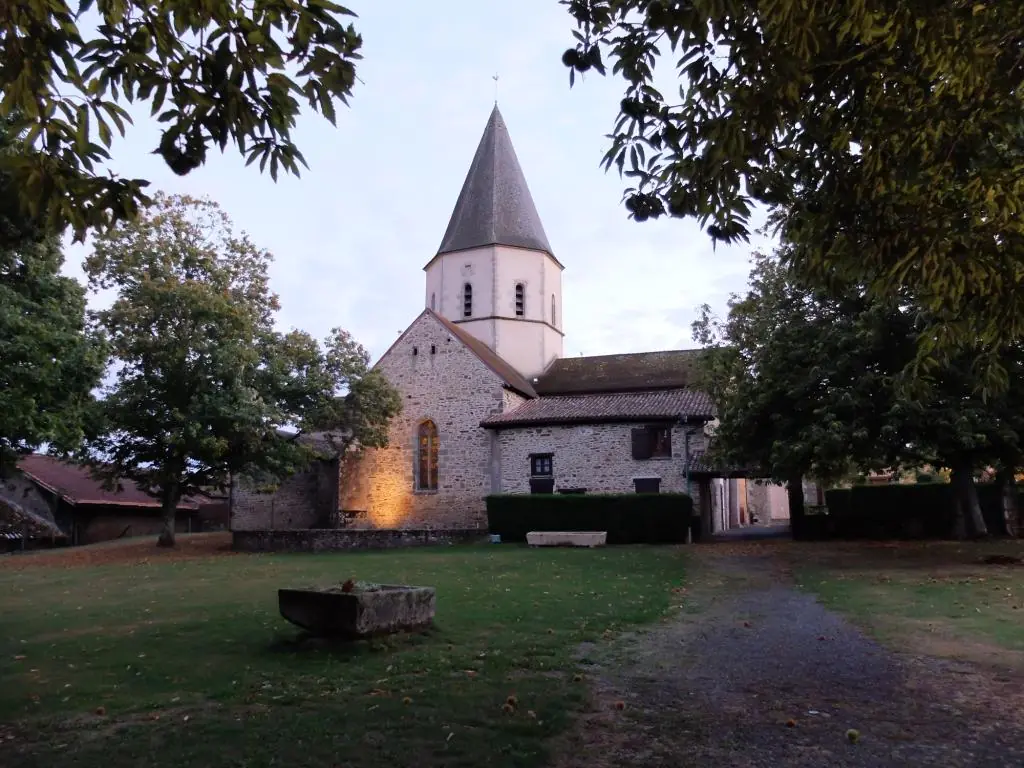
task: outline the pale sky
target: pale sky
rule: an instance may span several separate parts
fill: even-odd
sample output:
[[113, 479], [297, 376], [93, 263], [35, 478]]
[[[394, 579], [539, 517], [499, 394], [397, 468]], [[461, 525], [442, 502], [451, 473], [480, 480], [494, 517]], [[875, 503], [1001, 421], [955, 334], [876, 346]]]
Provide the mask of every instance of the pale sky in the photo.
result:
[[[321, 338], [335, 325], [350, 330], [376, 360], [424, 308], [424, 265], [435, 255], [495, 99], [494, 73], [499, 74], [498, 101], [554, 253], [564, 265], [562, 300], [566, 357], [693, 347], [689, 324], [704, 301], [723, 315], [729, 292], [745, 290], [750, 250], [764, 240], [714, 250], [695, 221], [668, 220], [640, 223], [629, 220], [620, 198], [627, 181], [600, 167], [623, 92], [619, 81], [590, 74], [571, 89], [560, 56], [572, 41], [573, 20], [556, 0], [450, 0], [438, 5], [412, 0], [349, 0], [365, 44], [351, 107], [337, 107], [337, 128], [307, 108], [293, 135], [311, 168], [300, 177], [280, 176], [276, 184], [232, 150], [208, 155], [206, 165], [184, 177], [175, 176], [153, 152], [160, 136], [146, 109], [114, 149], [114, 172], [150, 179], [153, 190], [212, 197], [254, 242], [274, 254], [270, 285], [281, 299], [280, 326], [302, 328]], [[68, 249], [66, 272], [81, 277], [80, 263], [86, 251], [81, 246]]]

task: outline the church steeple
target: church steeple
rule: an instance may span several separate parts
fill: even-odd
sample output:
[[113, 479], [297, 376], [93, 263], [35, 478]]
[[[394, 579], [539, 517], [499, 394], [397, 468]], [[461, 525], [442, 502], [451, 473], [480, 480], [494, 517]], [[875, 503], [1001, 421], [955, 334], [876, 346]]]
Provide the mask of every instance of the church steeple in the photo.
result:
[[465, 180], [438, 252], [442, 254], [494, 245], [510, 246], [552, 253], [550, 246], [514, 149], [503, 117], [495, 104]]
[[483, 342], [523, 376], [534, 377], [562, 354], [561, 263], [554, 257], [501, 114], [496, 104], [480, 141], [437, 254], [424, 267], [426, 275], [425, 305]]

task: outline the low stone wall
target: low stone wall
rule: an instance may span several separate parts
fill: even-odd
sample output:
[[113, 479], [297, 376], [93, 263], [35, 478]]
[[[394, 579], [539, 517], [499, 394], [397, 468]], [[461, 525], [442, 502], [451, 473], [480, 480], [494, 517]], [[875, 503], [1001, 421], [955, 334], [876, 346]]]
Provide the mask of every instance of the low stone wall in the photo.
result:
[[379, 549], [464, 543], [482, 540], [488, 535], [486, 529], [312, 529], [298, 530], [233, 530], [233, 549], [242, 552], [315, 552], [372, 549]]

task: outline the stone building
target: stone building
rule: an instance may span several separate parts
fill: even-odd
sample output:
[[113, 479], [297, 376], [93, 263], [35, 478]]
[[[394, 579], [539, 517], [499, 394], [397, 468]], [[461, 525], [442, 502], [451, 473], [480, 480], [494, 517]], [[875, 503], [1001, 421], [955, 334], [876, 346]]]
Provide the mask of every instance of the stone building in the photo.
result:
[[562, 265], [549, 243], [500, 111], [494, 106], [437, 253], [426, 262], [424, 308], [376, 364], [402, 395], [404, 409], [391, 425], [389, 448], [368, 450], [337, 464], [337, 502], [323, 490], [323, 466], [312, 470], [320, 478], [296, 477], [278, 490], [276, 503], [255, 504], [248, 491], [234, 496], [245, 501], [233, 517], [234, 529], [309, 527], [324, 516], [325, 509], [277, 516], [272, 526], [268, 509], [294, 508], [300, 498], [328, 504], [338, 526], [386, 529], [474, 529], [486, 526], [485, 497], [493, 493], [566, 492], [689, 492], [697, 503], [711, 504], [711, 469], [703, 464], [707, 423], [715, 417], [710, 397], [693, 386], [697, 349], [573, 358], [563, 358]]

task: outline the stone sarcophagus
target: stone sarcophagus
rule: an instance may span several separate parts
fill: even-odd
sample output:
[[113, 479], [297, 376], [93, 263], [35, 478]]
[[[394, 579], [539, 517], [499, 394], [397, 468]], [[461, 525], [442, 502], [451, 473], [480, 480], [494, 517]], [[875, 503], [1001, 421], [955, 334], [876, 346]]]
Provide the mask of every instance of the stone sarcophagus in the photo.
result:
[[316, 636], [356, 639], [402, 631], [424, 629], [432, 624], [435, 611], [436, 597], [434, 588], [399, 585], [347, 583], [338, 587], [299, 589], [279, 589], [279, 611], [284, 618]]

